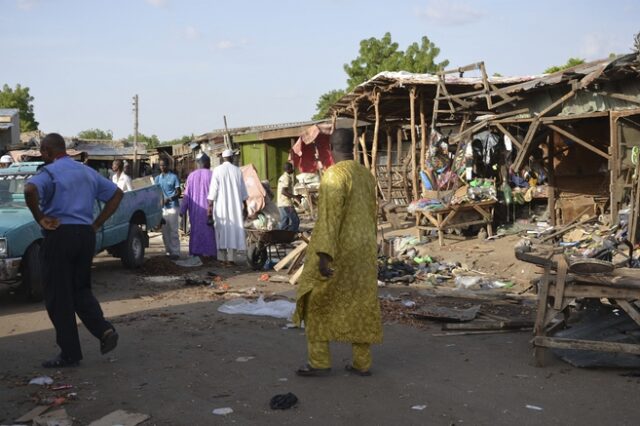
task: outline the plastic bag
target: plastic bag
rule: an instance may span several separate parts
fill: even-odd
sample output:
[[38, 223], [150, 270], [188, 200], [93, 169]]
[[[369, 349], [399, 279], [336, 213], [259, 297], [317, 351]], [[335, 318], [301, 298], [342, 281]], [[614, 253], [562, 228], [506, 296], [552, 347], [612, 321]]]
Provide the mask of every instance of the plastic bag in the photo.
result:
[[295, 310], [296, 304], [287, 300], [278, 300], [269, 302], [265, 302], [261, 295], [258, 300], [254, 302], [246, 299], [238, 299], [230, 301], [222, 305], [218, 309], [219, 312], [230, 314], [254, 315], [261, 316], [267, 316], [284, 319], [291, 319]]

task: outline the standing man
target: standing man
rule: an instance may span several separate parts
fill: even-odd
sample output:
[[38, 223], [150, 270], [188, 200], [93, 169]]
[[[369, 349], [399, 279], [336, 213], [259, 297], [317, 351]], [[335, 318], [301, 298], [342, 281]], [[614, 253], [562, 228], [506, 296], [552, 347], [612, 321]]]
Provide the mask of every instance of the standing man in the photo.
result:
[[179, 211], [180, 183], [177, 175], [169, 171], [167, 159], [161, 159], [159, 162], [160, 174], [154, 178], [155, 183], [161, 187], [164, 196], [163, 213], [164, 224], [162, 227], [162, 235], [166, 253], [172, 260], [179, 259], [180, 255], [179, 224]]
[[336, 163], [323, 174], [319, 190], [318, 220], [315, 225], [309, 245], [297, 295], [297, 304], [294, 320], [297, 324], [304, 323], [308, 347], [308, 363], [296, 371], [300, 376], [317, 376], [329, 374], [331, 367], [329, 341], [352, 342], [353, 362], [346, 366], [347, 371], [360, 375], [370, 375], [371, 359], [370, 344], [382, 342], [382, 329], [379, 304], [377, 296], [377, 235], [376, 182], [369, 170], [353, 160], [353, 132], [347, 129], [336, 129], [331, 137], [332, 153]]
[[[42, 267], [46, 308], [56, 331], [56, 340], [61, 350], [58, 356], [41, 364], [46, 368], [56, 368], [77, 366], [82, 356], [76, 321], [76, 314], [92, 334], [100, 340], [100, 350], [103, 355], [117, 346], [118, 336], [113, 325], [106, 321], [100, 306], [91, 291], [91, 266], [95, 248], [95, 233], [116, 210], [123, 196], [122, 191], [114, 184], [90, 168], [70, 158], [66, 152], [64, 139], [59, 134], [51, 133], [42, 140], [40, 148], [41, 155], [46, 164], [39, 173], [29, 179], [24, 189], [26, 202], [34, 218], [43, 229], [44, 239], [41, 248]], [[96, 199], [107, 203], [94, 220], [94, 203]]]
[[180, 212], [181, 216], [188, 212], [190, 225], [189, 250], [190, 255], [216, 258], [217, 254], [215, 233], [213, 224], [208, 223], [209, 219], [208, 210], [209, 205], [208, 198], [209, 187], [211, 182], [212, 172], [210, 168], [210, 159], [207, 155], [203, 153], [196, 160], [198, 168], [189, 174], [187, 181]]
[[227, 149], [222, 152], [223, 163], [213, 170], [208, 196], [209, 202], [209, 215], [213, 215], [215, 226], [215, 233], [218, 252], [218, 260], [227, 265], [234, 265], [236, 250], [245, 250], [244, 216], [242, 211], [246, 208], [245, 201], [249, 196], [244, 182], [240, 168], [233, 164], [234, 154], [233, 150]]
[[131, 178], [125, 173], [124, 168], [124, 164], [122, 160], [117, 159], [112, 162], [112, 170], [114, 173], [112, 177], [112, 182], [116, 184], [123, 192], [130, 191], [132, 190]]
[[300, 220], [294, 206], [293, 201], [295, 199], [299, 201], [303, 198], [299, 195], [294, 195], [294, 175], [293, 177], [294, 168], [292, 164], [288, 162], [284, 164], [284, 174], [278, 179], [277, 194], [277, 205], [279, 210], [280, 218], [279, 229], [298, 232]]

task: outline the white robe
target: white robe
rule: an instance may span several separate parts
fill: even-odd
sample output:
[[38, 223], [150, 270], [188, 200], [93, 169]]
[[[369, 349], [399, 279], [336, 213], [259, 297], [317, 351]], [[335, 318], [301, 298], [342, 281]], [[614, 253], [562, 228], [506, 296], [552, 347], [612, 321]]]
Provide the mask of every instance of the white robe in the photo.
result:
[[225, 162], [213, 170], [209, 191], [208, 199], [214, 203], [214, 209], [213, 213], [217, 247], [219, 250], [228, 249], [245, 250], [245, 240], [244, 221], [242, 213], [244, 200], [248, 199], [248, 194], [240, 168], [229, 162]]

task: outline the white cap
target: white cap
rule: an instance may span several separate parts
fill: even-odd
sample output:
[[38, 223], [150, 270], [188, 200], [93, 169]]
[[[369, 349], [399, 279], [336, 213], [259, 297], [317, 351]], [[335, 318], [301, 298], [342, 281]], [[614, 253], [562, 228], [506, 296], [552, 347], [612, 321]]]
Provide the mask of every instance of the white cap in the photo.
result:
[[0, 163], [6, 164], [10, 164], [13, 163], [13, 160], [11, 156], [7, 154], [0, 156]]
[[233, 157], [235, 155], [233, 150], [229, 149], [225, 149], [222, 153], [222, 157], [225, 158]]

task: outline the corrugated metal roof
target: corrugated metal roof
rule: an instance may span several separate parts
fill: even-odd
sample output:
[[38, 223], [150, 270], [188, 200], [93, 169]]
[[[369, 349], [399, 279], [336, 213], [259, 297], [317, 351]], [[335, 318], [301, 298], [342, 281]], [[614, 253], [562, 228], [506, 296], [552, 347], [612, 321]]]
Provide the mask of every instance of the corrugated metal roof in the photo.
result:
[[14, 115], [19, 113], [19, 109], [7, 108], [0, 108], [0, 115]]
[[[318, 120], [314, 121], [308, 121], [284, 123], [265, 125], [248, 126], [244, 127], [230, 128], [228, 131], [232, 136], [278, 130], [300, 127], [306, 127], [327, 121], [328, 120]], [[196, 137], [196, 141], [200, 141], [214, 138], [218, 136], [222, 136], [226, 133], [226, 129], [217, 129]]]

